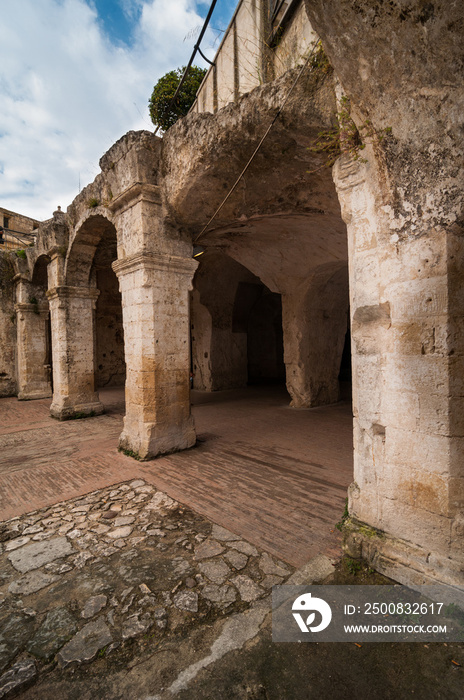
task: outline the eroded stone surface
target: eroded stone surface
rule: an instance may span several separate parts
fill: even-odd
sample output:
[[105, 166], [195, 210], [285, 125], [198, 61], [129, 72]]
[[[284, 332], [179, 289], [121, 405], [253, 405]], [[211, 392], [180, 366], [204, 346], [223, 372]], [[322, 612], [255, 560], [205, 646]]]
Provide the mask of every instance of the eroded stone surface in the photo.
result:
[[247, 542], [242, 540], [234, 542], [236, 541], [230, 543], [230, 546], [234, 549], [238, 550], [238, 551], [250, 556], [258, 556], [258, 551], [254, 546]]
[[213, 540], [207, 540], [195, 548], [195, 557], [197, 560], [206, 559], [210, 558], [222, 553], [224, 551], [224, 547], [220, 543]]
[[60, 665], [63, 669], [73, 663], [84, 663], [92, 661], [100, 650], [109, 644], [113, 641], [112, 635], [102, 617], [94, 621], [90, 622], [83, 627], [61, 650], [57, 656]]
[[9, 593], [16, 595], [28, 595], [36, 592], [59, 580], [59, 576], [49, 573], [45, 573], [41, 571], [32, 571], [19, 579], [11, 583], [8, 588]]
[[233, 586], [227, 585], [220, 586], [213, 584], [209, 584], [204, 586], [200, 595], [208, 600], [221, 606], [225, 605], [229, 605], [236, 600], [237, 594]]
[[224, 557], [234, 568], [239, 570], [244, 568], [248, 561], [248, 556], [240, 552], [231, 550], [224, 555]]
[[243, 575], [239, 575], [232, 579], [232, 583], [236, 586], [239, 592], [241, 597], [243, 601], [250, 602], [256, 600], [262, 595], [264, 594], [264, 590], [259, 586], [250, 578]]
[[25, 643], [29, 637], [33, 629], [33, 621], [23, 614], [13, 613], [3, 620], [0, 631], [0, 671], [2, 671], [15, 656]]
[[102, 594], [91, 598], [87, 601], [83, 610], [82, 611], [81, 616], [86, 619], [93, 617], [98, 613], [106, 606], [107, 602], [107, 596]]
[[225, 562], [220, 559], [217, 560], [202, 562], [199, 566], [201, 572], [211, 581], [218, 584], [223, 583], [228, 577], [231, 573], [231, 569], [227, 565]]
[[282, 577], [288, 576], [290, 573], [289, 569], [281, 562], [277, 563], [274, 561], [268, 553], [263, 553], [259, 561], [259, 566], [262, 571], [266, 574], [270, 575], [274, 575]]
[[27, 544], [30, 540], [30, 536], [24, 536], [11, 540], [5, 544], [5, 551], [12, 551]]
[[223, 541], [228, 541], [241, 540], [240, 536], [236, 535], [230, 531], [214, 523], [211, 534], [212, 539]]
[[122, 630], [122, 639], [124, 640], [138, 636], [144, 633], [149, 629], [153, 622], [151, 617], [148, 613], [138, 614], [132, 615], [124, 622]]
[[186, 591], [176, 594], [173, 599], [174, 605], [180, 610], [184, 610], [190, 612], [198, 612], [198, 594], [192, 591]]
[[43, 565], [68, 555], [72, 553], [72, 546], [65, 537], [60, 537], [49, 541], [35, 544], [29, 544], [19, 549], [15, 550], [8, 555], [8, 559], [17, 570], [23, 573], [39, 568]]
[[126, 538], [130, 535], [132, 531], [132, 527], [128, 526], [123, 526], [125, 527], [118, 527], [114, 530], [111, 531], [107, 533], [107, 537], [114, 539]]
[[12, 695], [32, 682], [37, 675], [37, 671], [35, 663], [33, 659], [25, 659], [18, 662], [11, 667], [12, 668], [0, 677], [0, 698], [4, 698]]
[[49, 612], [46, 617], [43, 623], [27, 646], [28, 651], [35, 656], [45, 660], [51, 658], [73, 635], [77, 629], [76, 619], [64, 608], [59, 608]]

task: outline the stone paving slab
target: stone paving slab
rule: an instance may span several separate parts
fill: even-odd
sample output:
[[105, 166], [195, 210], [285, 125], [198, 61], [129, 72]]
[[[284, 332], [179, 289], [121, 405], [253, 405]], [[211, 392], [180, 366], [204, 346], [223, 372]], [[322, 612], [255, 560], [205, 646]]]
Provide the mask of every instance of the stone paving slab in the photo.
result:
[[273, 584], [283, 582], [294, 572], [294, 568], [259, 550], [236, 534], [211, 522], [141, 479], [135, 479], [4, 522], [0, 526], [0, 692], [2, 698], [41, 679], [43, 673], [65, 674], [80, 666], [110, 657], [127, 665], [148, 642], [156, 649], [213, 622], [248, 609], [252, 603], [268, 596]]

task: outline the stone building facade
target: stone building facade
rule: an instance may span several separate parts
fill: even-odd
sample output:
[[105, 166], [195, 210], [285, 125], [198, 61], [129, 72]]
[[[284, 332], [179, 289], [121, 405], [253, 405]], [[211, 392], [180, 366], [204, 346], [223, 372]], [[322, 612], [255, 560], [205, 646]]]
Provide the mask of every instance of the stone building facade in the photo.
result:
[[[238, 82], [223, 108], [218, 83], [212, 107], [200, 89], [196, 107], [160, 139], [149, 132], [129, 132], [100, 159], [101, 172], [67, 209], [41, 225], [36, 245], [15, 261], [15, 298], [17, 345], [17, 389], [19, 398], [53, 395], [51, 414], [61, 420], [78, 413], [102, 413], [97, 386], [125, 382], [126, 412], [120, 444], [144, 458], [190, 447], [196, 440], [190, 411], [189, 378], [192, 357], [196, 386], [207, 391], [244, 385], [250, 372], [259, 379], [284, 377], [293, 407], [312, 407], [335, 402], [339, 395], [339, 369], [350, 326], [351, 340], [355, 453], [345, 545], [353, 556], [365, 556], [374, 567], [402, 582], [464, 584], [464, 287], [462, 90], [464, 10], [457, 2], [439, 3], [307, 0], [296, 9], [319, 35], [334, 72], [319, 59], [293, 68], [244, 94]], [[341, 138], [340, 153], [333, 166], [319, 146], [321, 131]], [[272, 127], [242, 178], [236, 181], [271, 122]], [[199, 261], [191, 257], [194, 241], [206, 249]], [[47, 367], [52, 354], [53, 390]], [[0, 328], [12, 322], [6, 309]]]
[[38, 229], [40, 222], [36, 220], [13, 211], [0, 207], [0, 226], [2, 229], [0, 232], [0, 250], [4, 250], [21, 249], [34, 242], [33, 232]]

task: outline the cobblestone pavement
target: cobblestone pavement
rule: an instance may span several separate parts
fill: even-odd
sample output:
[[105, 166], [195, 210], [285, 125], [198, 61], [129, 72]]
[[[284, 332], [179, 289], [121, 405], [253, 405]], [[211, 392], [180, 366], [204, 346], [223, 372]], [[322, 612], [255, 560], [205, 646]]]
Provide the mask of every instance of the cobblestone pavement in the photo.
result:
[[81, 665], [110, 657], [120, 664], [127, 664], [145, 647], [160, 651], [165, 641], [188, 636], [191, 630], [246, 609], [257, 600], [268, 595], [272, 586], [287, 580], [294, 568], [275, 559], [232, 532], [212, 523], [141, 479], [136, 479], [18, 517], [0, 525], [0, 699], [22, 691], [45, 674], [68, 674]]

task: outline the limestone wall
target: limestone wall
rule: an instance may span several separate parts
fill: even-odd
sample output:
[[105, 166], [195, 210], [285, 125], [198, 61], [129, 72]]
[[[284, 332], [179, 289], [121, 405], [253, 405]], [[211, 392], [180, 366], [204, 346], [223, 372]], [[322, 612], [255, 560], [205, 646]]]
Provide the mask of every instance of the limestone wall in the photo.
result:
[[122, 318], [122, 303], [117, 279], [113, 271], [110, 269], [97, 271], [97, 286], [100, 291], [96, 306], [96, 381], [97, 387], [112, 386], [123, 386], [125, 381], [124, 334]]
[[308, 52], [308, 48], [314, 44], [319, 38], [310, 23], [303, 2], [301, 2], [295, 11], [272, 52], [273, 72], [275, 77], [281, 76], [284, 72], [294, 67], [303, 61]]
[[38, 228], [39, 222], [36, 220], [4, 208], [0, 206], [0, 225], [12, 230], [15, 234], [11, 234], [6, 231], [3, 232], [3, 242], [1, 247], [3, 250], [18, 249], [23, 248], [31, 243], [31, 237], [26, 237], [22, 238], [17, 232], [32, 233], [32, 231]]

